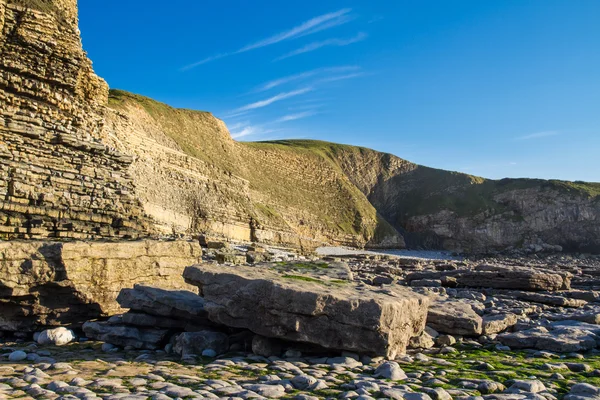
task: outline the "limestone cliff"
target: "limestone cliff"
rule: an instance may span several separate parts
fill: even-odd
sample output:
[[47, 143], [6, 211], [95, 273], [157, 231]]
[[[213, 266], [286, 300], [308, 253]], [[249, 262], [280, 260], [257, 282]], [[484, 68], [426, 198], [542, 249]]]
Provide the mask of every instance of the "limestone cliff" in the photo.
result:
[[132, 238], [160, 233], [193, 235], [200, 233], [217, 234], [236, 239], [314, 248], [323, 243], [377, 247], [423, 247], [478, 252], [542, 244], [559, 245], [569, 250], [600, 250], [600, 184], [517, 179], [496, 181], [416, 165], [391, 155], [361, 148], [314, 141], [289, 141], [242, 143], [232, 140], [224, 123], [206, 112], [175, 109], [147, 98], [120, 91], [109, 91], [105, 82], [96, 76], [82, 47], [77, 26], [77, 0], [0, 0], [0, 237], [9, 239], [22, 238]]
[[147, 98], [120, 91], [111, 91], [110, 102], [111, 111], [107, 115], [103, 141], [125, 153], [135, 155], [130, 171], [136, 183], [136, 194], [141, 200], [147, 213], [154, 218], [159, 228], [167, 232], [202, 232], [215, 233], [242, 240], [254, 240], [270, 243], [310, 247], [325, 243], [400, 247], [404, 245], [401, 236], [379, 216], [366, 197], [332, 161], [308, 150], [256, 143], [238, 143], [231, 138], [225, 124], [208, 113], [175, 109]]
[[409, 247], [420, 247], [470, 252], [485, 252], [532, 246], [538, 248], [548, 245], [560, 246], [569, 251], [587, 251], [600, 252], [600, 183], [571, 182], [533, 179], [517, 179], [489, 180], [469, 175], [430, 168], [411, 163], [389, 154], [380, 153], [372, 150], [320, 142], [288, 141], [286, 145], [296, 147], [318, 148], [336, 162], [349, 178], [365, 195], [382, 216], [402, 233]]
[[127, 172], [133, 158], [106, 146], [100, 140], [108, 94], [108, 85], [94, 74], [91, 63], [82, 49], [77, 23], [77, 0], [0, 0], [0, 200], [0, 236], [6, 238], [75, 238], [134, 237], [147, 231], [139, 202], [133, 196], [133, 183]]

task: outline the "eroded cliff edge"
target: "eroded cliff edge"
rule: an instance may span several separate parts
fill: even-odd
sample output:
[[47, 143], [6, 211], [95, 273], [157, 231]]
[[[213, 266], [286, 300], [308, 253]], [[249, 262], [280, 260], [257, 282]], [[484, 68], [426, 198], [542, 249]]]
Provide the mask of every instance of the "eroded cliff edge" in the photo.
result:
[[324, 243], [376, 247], [421, 247], [473, 252], [481, 252], [528, 246], [558, 245], [568, 250], [600, 251], [600, 184], [517, 179], [497, 181], [420, 166], [390, 155], [363, 148], [313, 141], [289, 141], [245, 143], [233, 141], [224, 123], [207, 112], [175, 109], [147, 98], [120, 91], [109, 91], [105, 82], [96, 76], [82, 47], [77, 26], [77, 0], [0, 0], [0, 198], [0, 234], [4, 238], [67, 238], [84, 239], [133, 238], [163, 234], [216, 234], [231, 238], [311, 248]]

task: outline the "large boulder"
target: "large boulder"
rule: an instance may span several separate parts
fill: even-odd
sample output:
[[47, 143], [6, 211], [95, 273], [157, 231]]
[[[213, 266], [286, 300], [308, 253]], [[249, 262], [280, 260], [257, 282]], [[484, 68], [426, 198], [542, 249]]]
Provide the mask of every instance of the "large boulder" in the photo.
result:
[[439, 332], [456, 335], [477, 336], [481, 335], [483, 330], [483, 322], [482, 317], [478, 315], [467, 302], [447, 300], [445, 301], [439, 300], [432, 303], [429, 309], [427, 320], [427, 325]]
[[208, 323], [207, 314], [204, 308], [204, 299], [195, 293], [184, 290], [167, 290], [156, 287], [136, 284], [132, 289], [128, 288], [121, 290], [117, 298], [117, 302], [124, 308], [145, 313], [156, 316], [193, 321], [197, 323]]
[[53, 345], [60, 346], [65, 345], [71, 342], [76, 339], [74, 332], [70, 330], [63, 327], [58, 327], [60, 328], [49, 329], [42, 332], [35, 338], [37, 343], [41, 345]]
[[249, 267], [224, 267], [211, 264], [203, 264], [185, 268], [184, 275], [186, 282], [198, 286], [205, 301], [204, 308], [212, 321], [232, 327], [248, 329], [263, 336], [319, 345], [326, 348], [393, 357], [404, 351], [411, 337], [419, 335], [425, 325], [428, 300], [405, 287], [392, 287], [383, 289], [359, 288], [348, 282], [329, 283], [304, 276], [280, 274], [275, 271]]
[[181, 274], [184, 268], [201, 260], [202, 251], [198, 243], [183, 241], [160, 241], [146, 240], [121, 242], [26, 242], [22, 241], [0, 242], [0, 330], [11, 331], [37, 331], [40, 327], [67, 326], [78, 327], [87, 320], [116, 314], [122, 311], [116, 299], [121, 289], [131, 287], [138, 282], [170, 289], [193, 289], [184, 282]]

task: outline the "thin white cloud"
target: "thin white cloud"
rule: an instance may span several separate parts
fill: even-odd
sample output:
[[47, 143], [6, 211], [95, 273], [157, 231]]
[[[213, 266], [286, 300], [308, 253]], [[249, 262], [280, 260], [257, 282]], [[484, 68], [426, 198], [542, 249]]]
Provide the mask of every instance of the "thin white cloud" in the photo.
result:
[[350, 79], [363, 76], [366, 74], [362, 73], [352, 73], [354, 74], [349, 74], [333, 76], [324, 78], [317, 81], [316, 83], [320, 83], [333, 82], [337, 81]]
[[312, 77], [320, 74], [329, 73], [341, 73], [360, 70], [360, 66], [340, 66], [338, 67], [329, 67], [316, 69], [276, 79], [265, 83], [258, 88], [257, 91], [266, 91], [285, 84], [287, 83], [296, 81]]
[[287, 108], [290, 111], [298, 111], [310, 109], [318, 109], [326, 106], [326, 104], [324, 103], [308, 103], [310, 104], [301, 105], [291, 106]]
[[346, 8], [340, 10], [315, 17], [293, 28], [254, 43], [249, 44], [238, 50], [205, 58], [197, 62], [182, 67], [180, 71], [186, 71], [215, 60], [268, 46], [276, 44], [285, 41], [309, 35], [344, 24], [352, 20], [354, 18], [350, 15], [351, 9]]
[[235, 124], [229, 128], [232, 139], [238, 139], [250, 136], [262, 135], [279, 131], [280, 130], [274, 129], [267, 129], [262, 125], [251, 125], [249, 122], [244, 124]]
[[231, 136], [233, 139], [237, 139], [257, 133], [257, 127], [247, 126], [236, 132], [232, 131], [231, 132]]
[[223, 119], [232, 119], [236, 118], [245, 117], [246, 118], [251, 111], [249, 110], [245, 110], [247, 111], [237, 111], [231, 112], [226, 114], [221, 117]]
[[317, 113], [314, 111], [307, 111], [305, 112], [298, 113], [294, 114], [291, 114], [283, 116], [275, 121], [277, 123], [293, 121], [313, 116]]
[[359, 42], [367, 38], [367, 34], [363, 32], [359, 32], [355, 37], [347, 39], [334, 38], [312, 43], [293, 51], [283, 55], [275, 59], [274, 61], [279, 61], [288, 58], [320, 49], [324, 47], [333, 46], [339, 47], [348, 45]]
[[263, 100], [248, 104], [237, 109], [233, 112], [241, 112], [265, 107], [272, 104], [286, 99], [304, 94], [309, 92], [314, 89], [310, 87], [304, 88], [289, 92], [283, 92], [279, 94]]
[[195, 68], [199, 66], [215, 60], [217, 60], [226, 57], [231, 54], [227, 53], [223, 53], [225, 54], [220, 54], [206, 58], [197, 62], [190, 64], [181, 68], [181, 71], [186, 71]]
[[270, 37], [244, 47], [235, 53], [240, 53], [271, 45], [290, 39], [308, 35], [311, 34], [340, 25], [349, 21], [347, 16], [352, 10], [347, 8], [330, 13], [315, 17], [305, 22], [298, 26]]
[[557, 131], [542, 131], [544, 132], [539, 132], [523, 136], [516, 138], [516, 140], [526, 140], [539, 139], [553, 136], [557, 136], [561, 133]]

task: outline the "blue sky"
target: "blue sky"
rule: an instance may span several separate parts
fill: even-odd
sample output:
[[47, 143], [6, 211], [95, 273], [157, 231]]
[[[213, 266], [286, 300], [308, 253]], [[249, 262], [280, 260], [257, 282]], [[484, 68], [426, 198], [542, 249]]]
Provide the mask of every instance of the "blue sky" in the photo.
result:
[[391, 153], [420, 164], [493, 178], [530, 177], [600, 181], [600, 0], [476, 0], [312, 1], [172, 0], [168, 2], [151, 0], [101, 1], [80, 0], [80, 24], [83, 41], [98, 74], [106, 79], [111, 87], [142, 94], [177, 107], [210, 111], [227, 123], [233, 136], [240, 140], [263, 140], [293, 138], [311, 138], [364, 146]]

